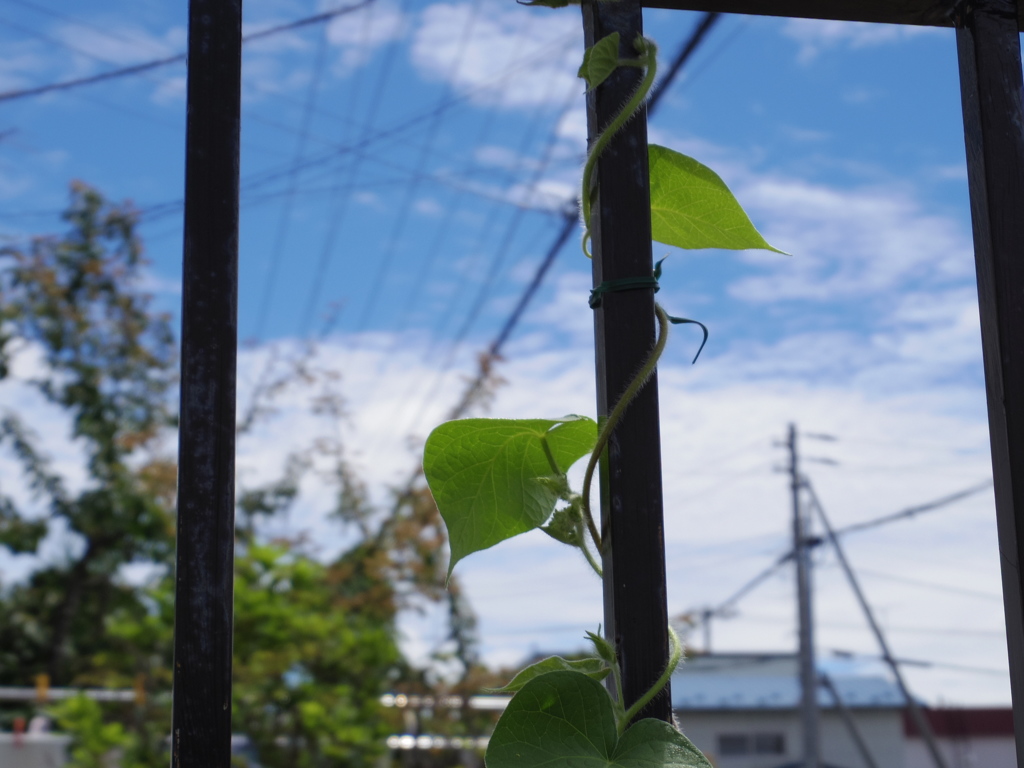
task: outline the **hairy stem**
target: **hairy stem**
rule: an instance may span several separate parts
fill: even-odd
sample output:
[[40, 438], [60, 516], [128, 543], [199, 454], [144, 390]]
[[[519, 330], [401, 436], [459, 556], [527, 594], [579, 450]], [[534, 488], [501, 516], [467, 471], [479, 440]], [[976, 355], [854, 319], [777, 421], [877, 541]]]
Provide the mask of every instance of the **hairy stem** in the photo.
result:
[[670, 654], [668, 663], [662, 674], [652, 687], [626, 711], [618, 728], [620, 735], [641, 710], [666, 686], [679, 663], [682, 652], [681, 643], [675, 631], [669, 625], [668, 630], [670, 642]]
[[651, 40], [639, 36], [638, 41], [642, 47], [642, 56], [637, 60], [620, 60], [620, 66], [646, 66], [644, 77], [634, 93], [621, 110], [596, 140], [589, 153], [583, 172], [581, 203], [584, 227], [582, 246], [583, 252], [589, 258], [593, 257], [589, 249], [591, 213], [591, 184], [597, 161], [613, 137], [637, 111], [649, 93], [655, 80], [657, 67], [656, 60], [657, 47]]
[[620, 421], [625, 411], [654, 371], [667, 343], [669, 328], [669, 318], [661, 306], [655, 302], [655, 311], [659, 328], [657, 340], [649, 356], [628, 386], [603, 424], [587, 465], [583, 482], [581, 507], [587, 526], [598, 552], [602, 552], [602, 540], [595, 523], [590, 504], [590, 494], [595, 470], [612, 432]]
[[598, 577], [603, 579], [603, 570], [590, 551], [585, 538], [580, 531], [579, 548], [584, 555], [588, 563], [597, 575]]

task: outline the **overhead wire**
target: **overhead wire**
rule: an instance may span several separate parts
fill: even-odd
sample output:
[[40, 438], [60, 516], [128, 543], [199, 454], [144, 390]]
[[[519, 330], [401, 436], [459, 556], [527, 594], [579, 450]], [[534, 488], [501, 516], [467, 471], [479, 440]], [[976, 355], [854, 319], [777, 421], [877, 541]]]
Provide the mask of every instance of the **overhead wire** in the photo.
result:
[[[458, 418], [464, 415], [472, 401], [475, 393], [479, 392], [490, 376], [490, 365], [497, 357], [530, 302], [535, 295], [558, 254], [564, 246], [576, 225], [576, 217], [567, 211], [563, 224], [545, 257], [538, 266], [532, 279], [525, 288], [511, 313], [485, 354], [481, 356], [478, 373], [470, 380], [450, 414], [450, 418]], [[655, 108], [660, 101], [656, 97], [662, 91], [670, 87], [682, 69], [682, 64], [675, 66], [675, 60], [668, 70], [669, 75], [656, 82], [651, 92]], [[398, 503], [411, 492], [422, 473], [422, 463], [418, 462], [404, 485], [396, 496]], [[715, 12], [702, 15], [702, 20], [691, 34], [690, 40], [699, 35], [698, 41], [703, 41], [710, 27], [704, 28], [709, 16], [716, 20], [721, 16]], [[684, 63], [696, 51], [696, 46], [689, 45], [689, 40], [682, 46], [674, 59], [682, 59]], [[576, 201], [567, 201], [567, 207], [574, 211]]]
[[[60, 91], [64, 91], [111, 80], [140, 74], [173, 64], [186, 61], [186, 53], [182, 52], [174, 55], [154, 59], [137, 64], [110, 70], [96, 74], [27, 88], [0, 92], [0, 103]], [[242, 37], [242, 43], [248, 43], [311, 25], [323, 23], [339, 16], [356, 11], [372, 3], [376, 0], [361, 0], [360, 2], [254, 32]]]
[[[450, 209], [437, 231], [419, 280], [414, 286], [387, 356], [389, 360], [394, 357], [409, 316], [425, 284], [425, 268], [433, 266], [456, 210]], [[492, 232], [497, 226], [503, 207], [509, 206], [529, 210], [526, 205], [514, 202], [506, 192], [491, 205], [477, 229], [474, 243], [466, 248], [470, 254], [478, 252], [493, 238]], [[548, 123], [550, 86], [549, 90], [538, 99], [538, 105], [523, 134], [516, 152], [519, 157], [525, 156], [537, 139], [542, 125]], [[455, 316], [456, 304], [452, 303], [450, 309], [442, 315], [421, 356], [425, 363], [436, 359], [443, 334], [442, 330]], [[498, 106], [488, 112], [480, 128], [476, 143], [478, 147], [491, 132], [497, 111], [506, 98], [507, 84], [497, 96]], [[470, 276], [469, 270], [463, 270], [451, 295], [458, 297], [467, 293]], [[541, 171], [550, 163], [550, 152], [557, 138], [552, 131], [545, 143], [539, 167]], [[414, 379], [401, 399], [402, 404], [415, 402], [414, 394], [422, 384]], [[443, 378], [443, 374], [436, 377], [432, 387], [428, 386], [427, 403], [435, 396]], [[492, 260], [504, 258], [507, 236], [501, 238]], [[574, 85], [559, 114], [559, 121], [576, 97]], [[519, 180], [510, 167], [505, 173], [505, 184], [511, 185]], [[520, 57], [517, 51], [511, 51], [509, 66]], [[450, 361], [446, 360], [442, 367], [450, 369]], [[470, 163], [479, 163], [480, 159], [474, 158]], [[404, 406], [399, 418], [408, 410]], [[416, 415], [412, 423], [419, 421]], [[529, 33], [530, 25], [524, 32]]]
[[1002, 602], [1003, 598], [1000, 593], [989, 592], [967, 588], [960, 586], [926, 581], [860, 568], [859, 573], [865, 576], [937, 591], [947, 594], [958, 594], [970, 597], [983, 598]]
[[[909, 518], [922, 512], [936, 510], [981, 491], [990, 486], [991, 480], [966, 489], [920, 505], [916, 505], [902, 511], [846, 527], [834, 529], [831, 533], [837, 538], [845, 534], [871, 528]], [[733, 594], [713, 607], [690, 610], [689, 614], [699, 617], [700, 621], [694, 626], [700, 626], [714, 617], [724, 617], [731, 606], [767, 579], [783, 565], [794, 558], [791, 550], [743, 585]], [[903, 579], [894, 576], [875, 573], [879, 577], [911, 583], [924, 587], [942, 589], [942, 586], [914, 580]], [[989, 594], [953, 587], [946, 591], [957, 591], [985, 597], [999, 597]], [[817, 540], [814, 545], [821, 545], [825, 540]], [[868, 575], [874, 572], [861, 570]]]
[[[656, 111], [663, 94], [674, 81], [713, 27], [720, 19], [720, 13], [711, 12], [703, 15], [678, 52], [663, 77], [656, 83], [648, 100], [647, 114], [651, 116]], [[555, 239], [557, 247], [549, 250], [549, 256], [542, 261], [534, 278], [523, 293], [524, 298], [520, 300], [485, 355], [485, 359], [493, 360], [509, 337], [546, 274], [555, 255], [561, 250], [571, 231], [575, 219], [567, 216]], [[454, 358], [455, 351], [468, 331], [468, 324], [464, 323], [456, 335], [456, 341], [442, 366], [442, 375], [437, 376], [433, 387], [412, 423], [414, 429], [440, 387], [443, 377]], [[463, 415], [474, 394], [479, 391], [486, 377], [486, 373], [482, 370], [467, 386], [452, 413], [455, 419]], [[476, 304], [471, 312], [472, 322], [480, 310]], [[567, 207], [575, 205], [569, 200]]]
[[[420, 403], [419, 407], [405, 429], [406, 433], [413, 433], [442, 388], [444, 380], [455, 361], [460, 348], [486, 302], [494, 283], [505, 264], [509, 251], [522, 224], [524, 212], [522, 208], [514, 210], [497, 242], [483, 278], [478, 287], [469, 309], [448, 345], [448, 350], [433, 378], [433, 383]], [[542, 179], [550, 163], [557, 136], [553, 131], [543, 149], [542, 156], [532, 174], [527, 186], [532, 191]], [[560, 111], [560, 116], [566, 113], [578, 96], [575, 84]], [[485, 234], [491, 227], [485, 227], [481, 231]]]
[[[973, 665], [967, 665], [929, 660], [902, 658], [897, 660], [903, 665], [926, 668], [936, 668], [1008, 677], [1009, 673], [1008, 669], [998, 669], [990, 667], [981, 667]], [[852, 652], [841, 649], [831, 649], [832, 654], [837, 657], [845, 659], [860, 658], [874, 660], [884, 660], [882, 656]]]
[[[300, 327], [305, 335], [313, 319], [334, 253], [338, 235], [348, 213], [352, 195], [340, 195], [344, 184], [354, 184], [365, 157], [358, 149], [350, 157], [343, 174], [339, 168], [335, 175], [335, 184], [329, 197], [328, 210], [333, 212], [328, 216], [328, 223], [313, 274]], [[362, 125], [364, 141], [375, 133], [374, 126], [378, 110], [395, 62], [399, 57], [393, 54], [385, 56], [380, 66], [375, 84], [371, 92], [377, 96], [370, 99], [368, 110]], [[371, 21], [367, 16], [362, 32], [364, 39], [368, 39]], [[403, 13], [408, 7], [408, 0], [403, 0], [402, 7]], [[398, 44], [392, 40], [392, 47]]]
[[[406, 188], [387, 241], [382, 249], [377, 268], [366, 295], [363, 309], [354, 328], [354, 333], [359, 334], [365, 329], [376, 306], [378, 298], [387, 279], [399, 242], [404, 234], [410, 212], [419, 189], [421, 176], [432, 152], [441, 122], [441, 113], [436, 110], [421, 133], [424, 138], [417, 157], [414, 178]], [[445, 80], [447, 84], [439, 101], [444, 104], [452, 88], [452, 84], [459, 77], [468, 45], [480, 11], [481, 0], [474, 0], [462, 28], [453, 62]]]
[[304, 155], [310, 131], [314, 108], [326, 58], [326, 51], [328, 31], [325, 26], [321, 32], [314, 55], [314, 63], [300, 120], [299, 135], [295, 150], [294, 163], [296, 168], [288, 177], [287, 189], [281, 208], [276, 232], [260, 302], [258, 306], [254, 336], [256, 340], [262, 339], [271, 310], [272, 295], [277, 282], [277, 275], [282, 258], [290, 227], [293, 204], [300, 174], [298, 166]]
[[[246, 412], [254, 412], [260, 399], [264, 396], [266, 390], [270, 385], [272, 373], [278, 357], [276, 350], [272, 350], [261, 369], [251, 394], [249, 407]], [[374, 20], [374, 12], [378, 6], [372, 4], [363, 17], [360, 48], [365, 49], [369, 40], [370, 30]], [[335, 169], [333, 182], [328, 197], [328, 211], [335, 206], [342, 184], [340, 175]], [[354, 112], [356, 112], [363, 78], [353, 78], [348, 102]], [[345, 120], [344, 125], [344, 140], [351, 141], [352, 132], [356, 124], [354, 120]], [[290, 172], [299, 173], [308, 162], [299, 160], [291, 164]], [[353, 186], [354, 178], [348, 177], [348, 187]], [[354, 161], [352, 157], [348, 157], [349, 165]], [[334, 225], [329, 220], [328, 229]]]
[[[527, 56], [515, 66], [506, 69], [499, 75], [450, 98], [447, 102], [422, 113], [417, 113], [388, 128], [377, 131], [356, 141], [333, 146], [327, 151], [309, 155], [300, 163], [291, 162], [243, 177], [240, 184], [243, 204], [248, 193], [289, 177], [293, 172], [309, 169], [321, 168], [335, 157], [349, 157], [370, 147], [400, 141], [409, 144], [408, 139], [403, 138], [407, 133], [415, 131], [422, 121], [430, 119], [434, 112], [446, 112], [452, 109], [465, 106], [473, 98], [486, 91], [505, 86], [515, 77], [516, 71], [550, 54], [546, 52], [540, 52], [533, 56]], [[159, 217], [182, 211], [184, 201], [180, 198], [152, 203], [138, 207], [137, 211], [142, 218]], [[496, 200], [501, 199], [496, 195], [489, 195], [487, 190], [463, 185], [464, 191]], [[454, 180], [434, 175], [433, 179], [451, 186], [457, 184]], [[386, 160], [367, 155], [374, 162], [385, 164]], [[273, 92], [274, 97], [288, 99], [287, 95]], [[63, 211], [55, 209], [48, 215], [58, 215]], [[348, 125], [354, 125], [356, 121], [343, 118]], [[277, 124], [290, 134], [296, 131]], [[324, 114], [324, 110], [318, 107], [315, 113]], [[247, 119], [254, 119], [258, 122], [260, 118], [247, 115]], [[353, 78], [357, 86], [362, 78]], [[512, 205], [516, 204], [505, 199], [505, 204]], [[315, 178], [315, 172], [306, 178]], [[271, 151], [264, 148], [259, 148], [264, 152]], [[347, 102], [354, 105], [354, 99]], [[112, 108], [118, 106], [104, 104]]]
[[900, 511], [858, 523], [852, 524], [836, 529], [836, 534], [840, 536], [855, 532], [857, 532], [900, 520], [913, 517], [924, 512], [934, 511], [955, 502], [979, 493], [992, 487], [993, 481], [989, 479], [970, 487], [925, 503], [907, 508]]
[[883, 658], [888, 665], [905, 700], [907, 711], [918, 730], [924, 738], [936, 768], [946, 768], [945, 760], [938, 748], [930, 726], [921, 712], [918, 704], [907, 686], [898, 663], [891, 651], [885, 634], [879, 624], [855, 573], [845, 554], [844, 549], [834, 528], [813, 486], [807, 477], [802, 477], [799, 481], [802, 488], [806, 490], [824, 528], [829, 541], [869, 627], [877, 642]]

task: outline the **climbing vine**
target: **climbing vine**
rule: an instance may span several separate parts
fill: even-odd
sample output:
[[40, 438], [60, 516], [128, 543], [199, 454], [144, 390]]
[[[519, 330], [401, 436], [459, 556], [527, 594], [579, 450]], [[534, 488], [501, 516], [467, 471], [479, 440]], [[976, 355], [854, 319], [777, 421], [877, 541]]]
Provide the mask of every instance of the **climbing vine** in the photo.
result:
[[[424, 448], [424, 473], [448, 530], [451, 549], [449, 572], [465, 557], [535, 528], [578, 550], [598, 577], [606, 547], [591, 511], [590, 496], [595, 471], [610, 436], [654, 371], [666, 345], [670, 323], [699, 324], [707, 342], [707, 329], [697, 321], [669, 316], [656, 302], [657, 339], [646, 360], [602, 423], [581, 415], [555, 419], [468, 419], [445, 422], [432, 431]], [[670, 628], [671, 653], [660, 679], [628, 709], [624, 707], [619, 666], [613, 647], [597, 633], [587, 633], [595, 652], [582, 660], [546, 659], [523, 670], [501, 691], [515, 694], [492, 735], [486, 754], [487, 768], [571, 768], [582, 764], [615, 768], [710, 768], [705, 756], [671, 724], [650, 718], [631, 723], [644, 706], [666, 686], [682, 655], [679, 640]], [[650, 145], [649, 156], [652, 237], [657, 242], [685, 249], [764, 249], [779, 252], [762, 237], [720, 177], [701, 163], [666, 147]], [[619, 33], [611, 33], [586, 50], [578, 74], [592, 91], [620, 67], [637, 67], [644, 71], [637, 89], [593, 143], [583, 171], [580, 199], [583, 253], [590, 258], [591, 213], [597, 164], [614, 135], [636, 114], [648, 96], [656, 76], [656, 44], [640, 35], [632, 43], [636, 58], [621, 58]], [[607, 292], [658, 288], [662, 259], [651, 274], [602, 283], [591, 292], [590, 308], [598, 307]], [[571, 489], [566, 472], [578, 461], [589, 456], [580, 493]], [[542, 0], [532, 4], [565, 5], [567, 0]]]

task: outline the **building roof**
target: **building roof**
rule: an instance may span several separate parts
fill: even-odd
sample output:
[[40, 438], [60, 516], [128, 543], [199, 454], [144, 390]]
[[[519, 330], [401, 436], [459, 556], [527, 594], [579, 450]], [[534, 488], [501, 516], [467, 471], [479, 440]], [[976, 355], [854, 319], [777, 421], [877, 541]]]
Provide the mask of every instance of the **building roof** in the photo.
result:
[[[716, 654], [696, 657], [682, 666], [672, 677], [672, 704], [674, 709], [691, 710], [720, 710], [797, 709], [801, 696], [796, 656], [773, 654]], [[886, 678], [874, 676], [832, 676], [831, 680], [845, 705], [851, 708], [902, 708], [904, 700], [897, 686]], [[818, 693], [819, 707], [834, 708], [835, 703], [830, 692], [822, 687]]]

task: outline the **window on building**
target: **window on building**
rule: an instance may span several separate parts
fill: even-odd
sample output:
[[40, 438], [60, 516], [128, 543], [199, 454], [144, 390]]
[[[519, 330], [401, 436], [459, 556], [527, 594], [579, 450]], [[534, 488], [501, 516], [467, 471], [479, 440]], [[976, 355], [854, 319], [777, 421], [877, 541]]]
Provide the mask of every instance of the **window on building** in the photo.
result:
[[781, 755], [785, 753], [785, 741], [784, 734], [778, 733], [759, 733], [754, 736], [754, 752], [757, 754]]
[[721, 756], [726, 756], [745, 755], [751, 753], [751, 738], [745, 734], [720, 734], [718, 737], [718, 751]]

